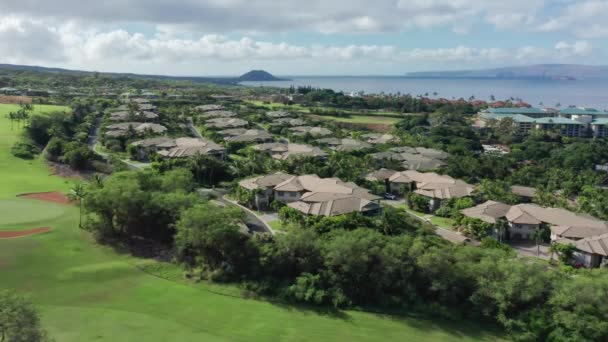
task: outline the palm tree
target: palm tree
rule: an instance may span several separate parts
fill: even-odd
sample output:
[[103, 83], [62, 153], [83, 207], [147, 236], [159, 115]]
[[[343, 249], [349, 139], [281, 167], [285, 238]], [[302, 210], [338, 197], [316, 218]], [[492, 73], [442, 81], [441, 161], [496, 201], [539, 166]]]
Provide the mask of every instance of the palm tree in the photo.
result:
[[541, 227], [534, 229], [533, 237], [535, 241], [537, 248], [537, 258], [541, 257], [540, 256], [540, 243], [542, 242], [544, 233], [542, 228]]
[[79, 205], [79, 228], [82, 228], [82, 219], [83, 209], [82, 211], [83, 205], [83, 200], [86, 195], [86, 184], [82, 183], [76, 183], [69, 191], [67, 195], [70, 200], [74, 201], [78, 201]]

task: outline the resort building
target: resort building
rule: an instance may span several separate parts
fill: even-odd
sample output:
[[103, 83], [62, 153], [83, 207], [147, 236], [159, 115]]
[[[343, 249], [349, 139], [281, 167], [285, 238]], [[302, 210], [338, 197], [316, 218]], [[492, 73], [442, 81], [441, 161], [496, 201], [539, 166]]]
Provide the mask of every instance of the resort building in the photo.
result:
[[357, 212], [368, 214], [378, 214], [381, 209], [379, 202], [381, 198], [372, 194], [368, 190], [349, 182], [344, 182], [336, 178], [321, 178], [315, 175], [294, 176], [282, 173], [277, 173], [271, 175], [256, 177], [239, 182], [239, 186], [249, 191], [255, 191], [255, 196], [252, 205], [259, 209], [268, 208], [270, 203], [275, 200], [285, 204], [307, 215], [326, 216], [334, 216]]
[[558, 133], [563, 136], [574, 137], [581, 137], [590, 136], [598, 138], [603, 138], [608, 136], [608, 112], [595, 109], [583, 108], [570, 108], [559, 111], [548, 109], [526, 108], [489, 108], [480, 112], [474, 125], [476, 128], [487, 128], [492, 126], [504, 119], [510, 119], [514, 127], [515, 133], [519, 135], [528, 135], [533, 130], [553, 131]]
[[303, 157], [311, 157], [324, 158], [328, 156], [324, 151], [317, 147], [309, 145], [304, 144], [282, 143], [266, 143], [264, 144], [257, 145], [252, 148], [258, 151], [268, 153], [275, 159], [281, 160], [285, 160], [289, 158], [294, 156]]
[[237, 128], [233, 129], [224, 130], [219, 132], [223, 137], [226, 142], [258, 143], [262, 143], [269, 142], [273, 140], [273, 136], [264, 130], [256, 129], [252, 129]]
[[171, 158], [181, 158], [194, 156], [198, 154], [205, 155], [212, 155], [222, 159], [224, 158], [226, 152], [225, 148], [209, 140], [204, 139], [184, 137], [178, 138], [172, 138], [163, 137], [157, 138], [146, 139], [134, 142], [130, 145], [137, 147], [137, 159], [142, 161], [149, 160], [149, 156], [154, 152], [164, 157]]

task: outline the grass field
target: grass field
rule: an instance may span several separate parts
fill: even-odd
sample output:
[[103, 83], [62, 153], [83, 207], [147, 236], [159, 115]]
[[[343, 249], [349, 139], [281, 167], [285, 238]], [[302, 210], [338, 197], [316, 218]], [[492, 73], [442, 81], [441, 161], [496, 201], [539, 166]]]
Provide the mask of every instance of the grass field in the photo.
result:
[[310, 115], [316, 119], [327, 120], [346, 123], [363, 124], [371, 124], [392, 125], [401, 120], [393, 117], [388, 117], [377, 115], [368, 115], [366, 116], [354, 115], [346, 117], [333, 116], [323, 115]]
[[[25, 160], [14, 157], [10, 153], [10, 148], [18, 139], [22, 129], [15, 127], [11, 128], [11, 123], [5, 116], [10, 112], [18, 109], [17, 105], [0, 104], [0, 149], [2, 152], [0, 154], [0, 198], [4, 198], [8, 193], [13, 195], [19, 192], [38, 192], [60, 190], [66, 190], [69, 186], [70, 182], [50, 175], [50, 171], [41, 158], [30, 160]], [[34, 105], [34, 113], [44, 113], [69, 109], [66, 107], [41, 105]]]
[[15, 184], [0, 184], [0, 230], [28, 229], [42, 224], [52, 227], [52, 231], [45, 234], [0, 241], [0, 289], [11, 288], [29, 295], [40, 309], [43, 325], [57, 341], [340, 341], [368, 341], [389, 340], [412, 341], [495, 341], [497, 336], [473, 324], [459, 322], [449, 323], [416, 317], [397, 317], [352, 311], [324, 313], [305, 308], [242, 298], [237, 287], [204, 283], [193, 284], [182, 280], [180, 269], [174, 265], [136, 258], [111, 248], [97, 245], [88, 233], [77, 228], [78, 212], [77, 207], [58, 205], [26, 199], [15, 199], [15, 194], [38, 191], [61, 190], [71, 183], [49, 175], [41, 161], [32, 161], [34, 166], [26, 171], [8, 164], [22, 162], [11, 157], [8, 149], [17, 132], [4, 129], [7, 120], [0, 116], [3, 142], [0, 146], [0, 161], [6, 164], [0, 168], [0, 179], [11, 178]]

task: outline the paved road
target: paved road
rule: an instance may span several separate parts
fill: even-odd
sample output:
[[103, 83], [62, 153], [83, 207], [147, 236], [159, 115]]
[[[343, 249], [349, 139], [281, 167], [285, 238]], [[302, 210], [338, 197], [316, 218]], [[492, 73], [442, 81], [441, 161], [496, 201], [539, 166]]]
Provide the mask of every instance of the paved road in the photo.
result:
[[101, 117], [97, 117], [94, 121], [88, 137], [87, 140], [87, 145], [90, 149], [94, 150], [94, 148], [97, 142], [99, 136], [101, 124]]
[[211, 193], [216, 196], [216, 200], [227, 205], [233, 206], [237, 206], [242, 209], [246, 215], [245, 219], [245, 223], [251, 232], [265, 233], [269, 233], [273, 234], [275, 233], [270, 226], [265, 223], [261, 218], [256, 215], [253, 211], [234, 202], [224, 197], [228, 192], [224, 189], [217, 188], [219, 189], [203, 189], [199, 190], [199, 193], [204, 196], [207, 193]]
[[196, 128], [193, 123], [192, 117], [188, 117], [187, 120], [186, 126], [187, 124], [187, 126], [195, 137], [202, 139], [203, 139], [203, 137], [199, 131]]

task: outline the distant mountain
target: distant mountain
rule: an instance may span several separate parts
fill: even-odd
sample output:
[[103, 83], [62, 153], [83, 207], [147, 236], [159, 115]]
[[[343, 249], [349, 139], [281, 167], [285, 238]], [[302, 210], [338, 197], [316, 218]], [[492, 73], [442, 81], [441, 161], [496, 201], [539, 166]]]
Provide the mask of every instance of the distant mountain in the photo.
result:
[[[146, 75], [146, 74], [123, 73], [101, 72], [99, 74], [115, 77], [126, 77], [146, 79], [167, 80], [187, 81], [203, 83], [232, 84], [237, 84], [244, 81], [274, 81], [285, 80], [276, 77], [266, 71], [260, 70], [253, 70], [239, 77], [211, 77], [189, 76]], [[13, 70], [38, 72], [59, 74], [80, 75], [92, 74], [96, 72], [90, 71], [74, 70], [58, 68], [50, 68], [39, 66], [16, 65], [10, 64], [0, 64], [0, 70]]]
[[281, 81], [285, 79], [278, 78], [267, 72], [263, 70], [252, 70], [240, 76], [238, 79], [240, 82], [251, 81]]
[[571, 64], [543, 64], [537, 65], [509, 67], [490, 69], [473, 70], [417, 72], [407, 73], [405, 77], [436, 78], [486, 78], [509, 79], [563, 79], [567, 80], [578, 79], [608, 79], [608, 65], [600, 66], [581, 65]]

